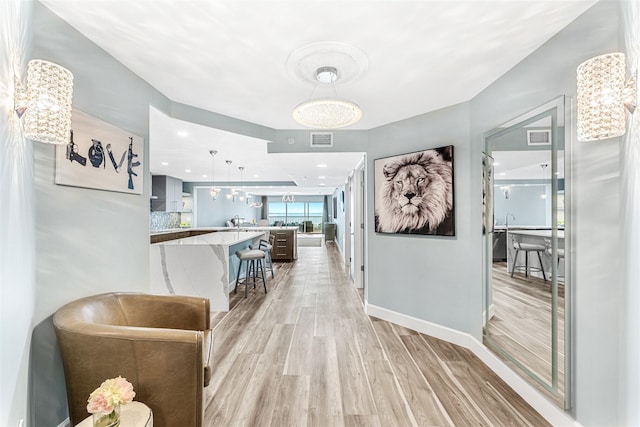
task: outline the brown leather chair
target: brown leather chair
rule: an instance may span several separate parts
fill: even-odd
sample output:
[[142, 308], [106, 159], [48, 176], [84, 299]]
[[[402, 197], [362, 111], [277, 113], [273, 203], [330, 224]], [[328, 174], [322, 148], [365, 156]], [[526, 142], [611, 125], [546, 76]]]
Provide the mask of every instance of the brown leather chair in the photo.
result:
[[63, 358], [71, 425], [76, 425], [89, 416], [86, 409], [88, 395], [105, 380], [120, 375], [132, 383], [136, 395], [134, 400], [142, 402], [152, 409], [155, 427], [203, 426], [203, 395], [211, 374], [210, 358], [213, 339], [210, 328], [210, 301], [204, 298], [170, 295], [157, 295], [130, 293], [109, 293], [83, 298], [66, 304], [53, 315], [53, 322]]

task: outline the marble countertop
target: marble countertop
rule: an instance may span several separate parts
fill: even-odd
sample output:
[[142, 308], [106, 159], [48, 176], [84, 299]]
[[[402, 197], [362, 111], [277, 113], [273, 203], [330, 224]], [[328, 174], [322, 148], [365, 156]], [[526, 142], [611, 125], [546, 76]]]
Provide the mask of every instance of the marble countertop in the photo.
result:
[[[160, 230], [150, 232], [150, 235], [159, 235], [179, 232], [184, 231], [234, 231], [238, 229], [235, 227], [195, 227], [193, 228], [179, 228]], [[248, 226], [242, 227], [241, 225], [240, 230], [245, 231], [249, 231], [253, 230], [260, 231], [283, 230], [298, 230], [297, 226], [278, 227], [274, 226], [267, 226], [263, 227], [255, 226]]]
[[152, 245], [181, 245], [185, 246], [192, 245], [208, 245], [229, 246], [249, 240], [260, 237], [264, 235], [264, 231], [257, 231], [253, 232], [249, 231], [233, 231], [230, 229], [226, 229], [229, 231], [223, 232], [211, 233], [179, 239], [155, 243]]
[[[552, 231], [549, 229], [545, 230], [523, 229], [515, 229], [509, 228], [508, 232], [512, 234], [517, 234], [529, 236], [541, 237], [552, 238]], [[557, 230], [557, 238], [564, 239], [564, 230]]]

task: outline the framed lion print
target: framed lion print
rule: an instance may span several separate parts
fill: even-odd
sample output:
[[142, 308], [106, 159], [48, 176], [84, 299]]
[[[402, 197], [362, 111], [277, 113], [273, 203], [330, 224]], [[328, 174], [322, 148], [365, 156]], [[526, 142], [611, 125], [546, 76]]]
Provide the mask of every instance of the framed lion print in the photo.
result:
[[379, 233], [455, 236], [454, 175], [454, 154], [453, 145], [388, 157], [374, 160], [374, 185], [375, 231]]

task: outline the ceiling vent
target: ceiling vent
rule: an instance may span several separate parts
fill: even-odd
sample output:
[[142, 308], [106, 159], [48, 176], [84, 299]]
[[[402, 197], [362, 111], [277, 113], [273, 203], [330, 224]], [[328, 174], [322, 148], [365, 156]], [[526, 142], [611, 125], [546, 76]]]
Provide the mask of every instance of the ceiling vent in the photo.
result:
[[310, 147], [333, 147], [333, 132], [310, 132]]
[[541, 129], [539, 130], [527, 130], [527, 144], [531, 146], [540, 145], [551, 145], [551, 129]]

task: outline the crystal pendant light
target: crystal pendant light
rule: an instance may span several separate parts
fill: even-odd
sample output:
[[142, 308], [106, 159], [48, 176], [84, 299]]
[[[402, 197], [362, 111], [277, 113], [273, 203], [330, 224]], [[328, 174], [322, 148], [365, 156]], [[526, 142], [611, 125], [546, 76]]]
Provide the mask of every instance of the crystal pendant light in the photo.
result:
[[219, 194], [220, 190], [220, 189], [216, 188], [215, 185], [215, 169], [214, 165], [215, 161], [215, 156], [218, 152], [215, 150], [210, 150], [209, 152], [212, 157], [212, 187], [210, 193], [213, 200], [216, 200]]
[[545, 180], [545, 174], [544, 172], [545, 170], [548, 166], [548, 164], [544, 163], [546, 164], [540, 164], [541, 169], [542, 173], [542, 191], [540, 197], [541, 199], [545, 199], [547, 198]]
[[238, 195], [240, 201], [244, 201], [245, 197], [243, 187], [243, 172], [245, 168], [244, 166], [240, 166], [238, 169], [240, 170], [241, 178], [241, 185], [240, 189], [239, 196]]
[[226, 197], [227, 200], [231, 200], [234, 199], [234, 191], [231, 187], [230, 183], [231, 183], [230, 173], [230, 169], [232, 162], [232, 160], [226, 160], [226, 162], [228, 166], [228, 180], [229, 186], [228, 191], [225, 197]]

